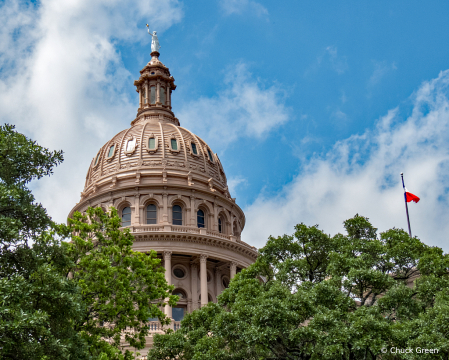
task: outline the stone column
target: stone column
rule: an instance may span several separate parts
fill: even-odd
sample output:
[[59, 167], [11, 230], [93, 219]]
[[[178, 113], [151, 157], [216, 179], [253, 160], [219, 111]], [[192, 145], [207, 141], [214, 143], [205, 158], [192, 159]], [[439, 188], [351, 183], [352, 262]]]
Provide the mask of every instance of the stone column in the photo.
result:
[[140, 194], [135, 194], [134, 197], [134, 209], [135, 209], [133, 225], [139, 225], [140, 223], [140, 202]]
[[157, 105], [161, 105], [160, 98], [160, 81], [158, 78], [157, 85], [156, 99], [156, 103]]
[[[164, 260], [165, 274], [165, 278], [168, 284], [168, 285], [172, 285], [171, 276], [171, 258], [172, 252], [170, 251], [164, 251]], [[172, 318], [172, 307], [166, 304], [165, 309], [165, 314], [170, 318]]]
[[236, 275], [237, 265], [237, 263], [235, 262], [231, 262], [230, 265], [230, 275], [231, 279]]
[[191, 282], [192, 302], [192, 310], [196, 310], [198, 307], [198, 291], [197, 287], [198, 281], [198, 267], [196, 263], [191, 263]]
[[166, 103], [169, 107], [170, 109], [171, 107], [171, 93], [170, 84], [167, 84], [166, 91]]
[[150, 99], [149, 90], [149, 85], [147, 80], [145, 83], [145, 87], [146, 91], [145, 96], [146, 102], [144, 101], [146, 106], [150, 105], [149, 104]]
[[221, 272], [219, 268], [215, 268], [215, 293], [217, 297], [221, 292]]
[[140, 88], [139, 91], [139, 108], [142, 108], [143, 99], [142, 98], [142, 88]]
[[207, 277], [207, 255], [201, 254], [200, 257], [200, 272], [201, 292], [201, 307], [207, 305], [208, 301]]
[[191, 203], [190, 206], [190, 216], [191, 214], [190, 222], [190, 226], [195, 227], [193, 226], [197, 226], [196, 225], [195, 203], [195, 196], [191, 195], [193, 196], [190, 196]]
[[165, 192], [163, 194], [163, 217], [162, 215], [163, 222], [164, 224], [168, 224], [168, 194], [169, 193]]

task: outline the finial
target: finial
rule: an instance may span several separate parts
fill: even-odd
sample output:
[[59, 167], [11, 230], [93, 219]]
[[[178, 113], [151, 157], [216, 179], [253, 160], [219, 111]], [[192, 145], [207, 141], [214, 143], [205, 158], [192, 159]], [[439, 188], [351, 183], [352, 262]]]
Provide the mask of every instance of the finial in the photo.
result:
[[152, 37], [151, 49], [152, 53], [159, 53], [160, 45], [158, 40], [157, 33], [156, 31], [153, 31], [153, 33], [150, 32], [148, 23], [147, 25], [146, 23], [147, 30], [148, 32]]

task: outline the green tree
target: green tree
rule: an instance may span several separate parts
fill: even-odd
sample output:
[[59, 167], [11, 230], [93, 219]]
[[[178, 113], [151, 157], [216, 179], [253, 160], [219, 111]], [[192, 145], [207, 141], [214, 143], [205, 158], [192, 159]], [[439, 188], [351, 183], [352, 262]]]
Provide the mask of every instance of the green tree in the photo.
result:
[[63, 159], [61, 151], [49, 151], [14, 130], [14, 126], [4, 124], [0, 129], [0, 359], [62, 359], [75, 358], [84, 351], [81, 339], [73, 328], [72, 322], [80, 318], [84, 312], [79, 287], [65, 276], [72, 263], [60, 242], [49, 229], [52, 223], [44, 207], [37, 202], [27, 186], [32, 181], [52, 173], [54, 166], [58, 165]]
[[[293, 236], [270, 237], [255, 263], [237, 275], [218, 299], [218, 304], [211, 304], [186, 316], [181, 323], [181, 329], [173, 334], [155, 336], [153, 349], [148, 359], [384, 359], [448, 359], [449, 271], [449, 258], [440, 249], [428, 247], [416, 238], [410, 238], [404, 230], [392, 229], [378, 235], [376, 230], [365, 217], [357, 216], [344, 222], [347, 234], [330, 237], [314, 226], [297, 225]], [[388, 351], [393, 347], [404, 349], [410, 347], [415, 351], [411, 354], [392, 354]], [[440, 349], [438, 354], [416, 354], [416, 347]], [[411, 281], [420, 274], [419, 280]]]
[[95, 358], [105, 355], [109, 359], [131, 359], [135, 356], [127, 349], [122, 356], [120, 350], [124, 342], [138, 349], [145, 348], [145, 336], [149, 334], [148, 319], [158, 317], [163, 325], [171, 322], [161, 310], [167, 298], [169, 304], [174, 306], [179, 297], [170, 294], [175, 287], [167, 284], [164, 274], [165, 270], [161, 265], [155, 250], [145, 254], [133, 251], [132, 247], [134, 239], [129, 229], [120, 230], [121, 220], [113, 208], [109, 214], [105, 214], [101, 208], [89, 208], [84, 215], [76, 211], [73, 218], [68, 220], [68, 225], [59, 225], [60, 233], [71, 238], [68, 248], [68, 253], [75, 265], [71, 270], [71, 276], [81, 289], [82, 299], [88, 309], [83, 317], [75, 322], [74, 327], [77, 333], [80, 333], [89, 347], [90, 354]]

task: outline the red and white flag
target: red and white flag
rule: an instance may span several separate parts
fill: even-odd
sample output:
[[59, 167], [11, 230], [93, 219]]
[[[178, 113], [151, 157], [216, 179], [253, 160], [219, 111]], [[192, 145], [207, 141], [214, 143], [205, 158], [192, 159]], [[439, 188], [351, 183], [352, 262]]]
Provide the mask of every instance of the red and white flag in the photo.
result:
[[420, 199], [419, 197], [413, 194], [407, 190], [408, 189], [404, 187], [405, 191], [405, 194], [406, 202], [410, 202], [412, 201], [416, 203], [418, 203]]

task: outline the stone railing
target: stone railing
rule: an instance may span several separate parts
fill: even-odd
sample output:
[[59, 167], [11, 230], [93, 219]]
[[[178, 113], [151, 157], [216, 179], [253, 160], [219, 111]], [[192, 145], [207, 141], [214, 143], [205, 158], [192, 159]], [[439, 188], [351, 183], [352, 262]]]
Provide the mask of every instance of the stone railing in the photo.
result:
[[179, 321], [172, 321], [172, 323], [170, 325], [162, 326], [159, 321], [151, 321], [147, 324], [149, 325], [149, 330], [150, 334], [159, 333], [163, 333], [164, 331], [164, 329], [171, 328], [175, 331], [179, 330], [181, 326], [181, 322]]
[[159, 321], [150, 321], [149, 324], [149, 329], [150, 333], [161, 333], [163, 332], [163, 328]]
[[171, 232], [189, 234], [195, 234], [209, 236], [214, 238], [226, 240], [238, 243], [253, 250], [257, 250], [256, 248], [242, 241], [241, 240], [240, 236], [229, 235], [223, 234], [213, 230], [209, 230], [206, 228], [198, 228], [190, 226], [186, 226], [167, 224], [164, 225], [158, 224], [154, 225], [137, 225], [129, 226], [131, 233], [135, 234], [145, 232]]

